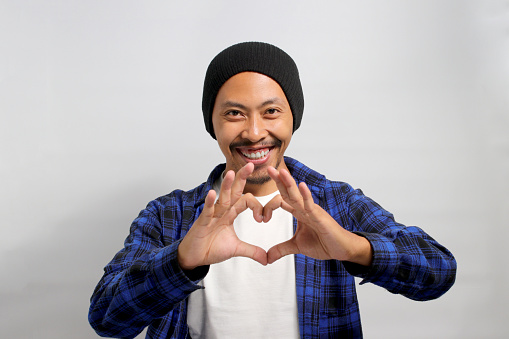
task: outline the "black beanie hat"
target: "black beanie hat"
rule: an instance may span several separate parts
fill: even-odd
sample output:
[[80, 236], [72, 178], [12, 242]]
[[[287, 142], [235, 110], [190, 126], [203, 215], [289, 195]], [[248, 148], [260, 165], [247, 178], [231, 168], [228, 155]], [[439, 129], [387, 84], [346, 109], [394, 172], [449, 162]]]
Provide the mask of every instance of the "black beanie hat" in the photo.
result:
[[214, 139], [216, 139], [212, 124], [212, 114], [217, 94], [224, 83], [230, 78], [238, 73], [250, 71], [260, 73], [270, 77], [278, 83], [285, 94], [290, 106], [293, 116], [293, 133], [300, 125], [303, 113], [304, 103], [304, 99], [298, 71], [296, 64], [290, 56], [282, 50], [275, 46], [266, 43], [258, 42], [244, 42], [229, 47], [218, 54], [211, 62], [207, 70], [204, 85], [202, 103], [202, 108], [206, 129]]

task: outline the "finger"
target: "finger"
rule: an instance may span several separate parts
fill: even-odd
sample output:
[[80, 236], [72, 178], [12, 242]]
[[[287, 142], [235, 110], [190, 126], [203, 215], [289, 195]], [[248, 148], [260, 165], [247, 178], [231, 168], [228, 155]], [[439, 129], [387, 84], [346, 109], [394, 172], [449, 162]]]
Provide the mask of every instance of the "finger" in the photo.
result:
[[250, 258], [258, 262], [263, 265], [267, 265], [267, 253], [261, 248], [257, 246], [243, 242], [240, 242], [234, 254], [235, 257], [245, 257]]
[[253, 216], [257, 222], [263, 222], [263, 207], [260, 203], [251, 193], [247, 193], [238, 200], [231, 208], [226, 215], [226, 221], [229, 225], [233, 224], [233, 223], [237, 216], [248, 208], [253, 209]]
[[[290, 182], [289, 185], [284, 182], [283, 175], [283, 170], [279, 171], [272, 167], [269, 167], [268, 171], [269, 175], [275, 181], [279, 191], [284, 201], [290, 202], [290, 194], [288, 188], [291, 184]], [[290, 176], [291, 180], [295, 183], [296, 182], [292, 179], [290, 174]]]
[[307, 186], [304, 182], [301, 182], [298, 187], [301, 195], [302, 196], [305, 210], [309, 213], [312, 213], [315, 206], [316, 205], [313, 199], [311, 192]]
[[268, 264], [271, 264], [283, 257], [290, 254], [296, 254], [300, 253], [300, 252], [294, 241], [294, 238], [293, 238], [281, 243], [274, 246], [268, 250], [267, 255]]
[[[301, 182], [299, 185], [299, 189], [303, 197], [304, 202], [305, 214], [306, 218], [308, 218], [308, 224], [312, 227], [320, 231], [327, 230], [326, 225], [336, 225], [342, 228], [332, 216], [328, 213], [320, 206], [314, 202], [311, 192], [305, 183]], [[336, 226], [333, 227], [336, 228]]]
[[275, 182], [277, 186], [281, 193], [281, 188], [285, 188], [280, 178], [280, 173], [278, 170], [271, 166], [269, 166], [267, 170], [269, 175]]
[[288, 198], [288, 194], [287, 189], [285, 185], [281, 179], [281, 172], [277, 170], [273, 167], [268, 167], [268, 173], [270, 177], [274, 180], [283, 199]]
[[277, 182], [280, 181], [279, 178], [279, 171], [274, 168], [273, 166], [269, 166], [267, 169], [269, 175], [273, 180]]
[[263, 220], [263, 210], [264, 208], [258, 200], [250, 193], [247, 193], [241, 197], [234, 207], [239, 215], [240, 213], [237, 207], [237, 203], [241, 205], [241, 209], [245, 210], [244, 205], [246, 206], [253, 211], [253, 216], [257, 222], [262, 222]]
[[293, 214], [294, 210], [294, 208], [284, 201], [280, 194], [278, 194], [269, 201], [263, 208], [263, 222], [269, 222], [272, 217], [272, 215], [273, 211], [279, 208], [283, 208], [286, 211]]
[[248, 163], [243, 167], [237, 171], [232, 187], [231, 194], [231, 205], [235, 204], [240, 197], [242, 196], [247, 179], [254, 169], [254, 164]]
[[215, 212], [216, 216], [221, 216], [231, 205], [231, 190], [235, 176], [234, 171], [230, 170], [225, 175], [222, 182], [218, 198], [216, 204], [217, 207]]
[[283, 199], [293, 207], [295, 208], [302, 209], [304, 208], [303, 198], [299, 190], [295, 181], [291, 175], [287, 170], [283, 169], [279, 171], [280, 175], [280, 179], [284, 186], [286, 190], [286, 195], [282, 195]]
[[214, 216], [214, 204], [216, 196], [216, 192], [214, 190], [210, 190], [207, 194], [204, 205], [203, 209], [200, 215], [202, 225], [208, 225], [211, 221]]

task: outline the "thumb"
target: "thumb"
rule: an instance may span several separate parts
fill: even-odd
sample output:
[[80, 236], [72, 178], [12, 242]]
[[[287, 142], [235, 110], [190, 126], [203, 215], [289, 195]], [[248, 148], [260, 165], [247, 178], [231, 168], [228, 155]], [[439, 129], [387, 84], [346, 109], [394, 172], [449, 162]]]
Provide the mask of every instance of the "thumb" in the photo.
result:
[[271, 264], [283, 257], [290, 254], [296, 254], [300, 253], [300, 252], [294, 241], [294, 238], [293, 238], [286, 241], [273, 246], [268, 250], [267, 255], [268, 264]]
[[234, 256], [238, 257], [238, 256], [250, 258], [258, 262], [263, 265], [267, 265], [267, 253], [260, 247], [244, 242], [240, 242], [235, 252]]

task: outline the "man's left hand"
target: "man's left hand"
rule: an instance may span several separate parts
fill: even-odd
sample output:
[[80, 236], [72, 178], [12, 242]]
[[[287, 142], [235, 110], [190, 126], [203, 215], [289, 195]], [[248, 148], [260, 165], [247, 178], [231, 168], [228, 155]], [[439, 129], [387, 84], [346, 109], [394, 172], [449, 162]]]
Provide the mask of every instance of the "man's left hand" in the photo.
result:
[[280, 193], [270, 201], [264, 208], [264, 222], [268, 222], [272, 216], [272, 211], [278, 208], [282, 208], [292, 214], [298, 221], [296, 232], [292, 238], [270, 248], [267, 253], [269, 265], [284, 256], [291, 254], [302, 254], [317, 259], [323, 260], [332, 259], [357, 263], [368, 267], [372, 261], [372, 249], [368, 240], [344, 229], [322, 208], [314, 202], [310, 190], [303, 181], [298, 186], [291, 175], [285, 168], [279, 171], [270, 166], [268, 172], [270, 176], [276, 183]]

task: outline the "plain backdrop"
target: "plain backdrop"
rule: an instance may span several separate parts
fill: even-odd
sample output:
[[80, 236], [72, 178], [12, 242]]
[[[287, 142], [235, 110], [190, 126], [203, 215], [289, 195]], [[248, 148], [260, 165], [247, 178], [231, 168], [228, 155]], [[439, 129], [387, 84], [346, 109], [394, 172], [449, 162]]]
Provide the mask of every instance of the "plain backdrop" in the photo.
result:
[[132, 221], [148, 202], [177, 188], [190, 189], [205, 181], [210, 171], [224, 159], [215, 141], [205, 132], [201, 110], [201, 93], [205, 71], [211, 59], [224, 48], [237, 42], [255, 40], [275, 44], [290, 54], [299, 66], [306, 102], [302, 124], [286, 153], [332, 179], [349, 182], [393, 213], [403, 224], [420, 226], [455, 254], [458, 264], [457, 282], [447, 294], [434, 302], [414, 302], [369, 284], [358, 287], [365, 338], [500, 338], [508, 336], [506, 308], [509, 304], [507, 252], [509, 205], [509, 1], [405, 1], [55, 1], [0, 0], [0, 337], [7, 338], [96, 338], [87, 320], [89, 299], [105, 265], [121, 247]]

